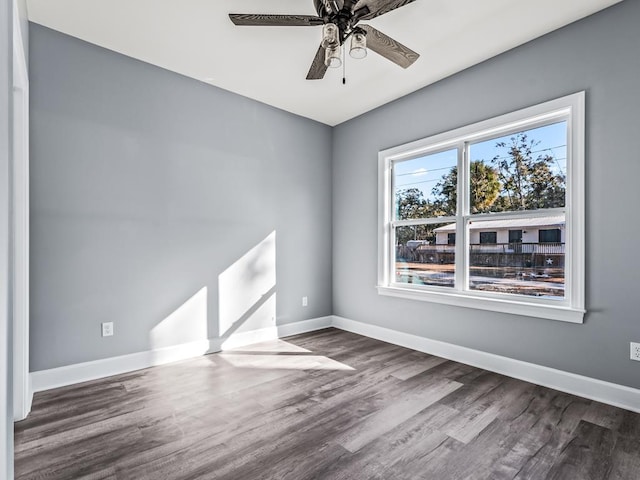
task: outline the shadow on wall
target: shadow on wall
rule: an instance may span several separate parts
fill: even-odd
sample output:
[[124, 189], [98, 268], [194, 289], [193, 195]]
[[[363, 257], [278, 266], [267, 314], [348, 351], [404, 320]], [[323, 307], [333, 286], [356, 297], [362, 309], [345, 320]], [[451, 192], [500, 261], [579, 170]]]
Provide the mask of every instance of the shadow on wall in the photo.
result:
[[208, 306], [209, 287], [204, 286], [152, 329], [150, 333], [150, 344], [152, 351], [156, 352], [156, 360], [161, 361], [168, 356], [162, 351], [181, 345], [187, 349], [186, 354], [195, 355], [244, 344], [251, 340], [251, 334], [239, 335], [245, 332], [252, 332], [258, 330], [269, 336], [276, 338], [276, 232], [274, 231], [247, 252], [218, 276], [218, 311], [216, 317], [211, 318]]

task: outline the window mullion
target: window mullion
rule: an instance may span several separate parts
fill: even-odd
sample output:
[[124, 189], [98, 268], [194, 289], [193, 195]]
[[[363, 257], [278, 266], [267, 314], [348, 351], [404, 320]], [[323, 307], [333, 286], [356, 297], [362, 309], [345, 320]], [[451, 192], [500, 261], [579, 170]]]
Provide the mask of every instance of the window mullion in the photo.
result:
[[463, 291], [467, 289], [468, 283], [466, 251], [468, 242], [467, 235], [468, 230], [466, 226], [465, 216], [468, 211], [468, 205], [469, 201], [468, 197], [469, 187], [468, 189], [467, 147], [467, 143], [461, 142], [458, 147], [457, 180], [457, 209], [456, 232], [455, 267], [455, 286], [456, 290]]

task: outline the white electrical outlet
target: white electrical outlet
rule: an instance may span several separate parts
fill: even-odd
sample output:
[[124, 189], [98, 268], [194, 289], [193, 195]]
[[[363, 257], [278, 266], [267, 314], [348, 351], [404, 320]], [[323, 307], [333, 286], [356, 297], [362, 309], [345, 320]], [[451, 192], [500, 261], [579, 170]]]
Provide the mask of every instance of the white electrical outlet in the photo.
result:
[[307, 296], [303, 296], [302, 299], [302, 305], [303, 307], [307, 307], [308, 305], [308, 298]]
[[640, 343], [636, 343], [632, 342], [630, 344], [630, 358], [633, 360], [640, 361]]
[[113, 336], [114, 332], [114, 329], [113, 322], [104, 322], [100, 325], [102, 325], [102, 337]]

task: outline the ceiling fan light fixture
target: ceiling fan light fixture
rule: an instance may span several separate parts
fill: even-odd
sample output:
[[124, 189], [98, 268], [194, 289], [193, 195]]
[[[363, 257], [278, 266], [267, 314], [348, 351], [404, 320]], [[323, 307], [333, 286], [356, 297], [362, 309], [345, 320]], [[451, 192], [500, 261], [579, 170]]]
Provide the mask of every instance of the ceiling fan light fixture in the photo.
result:
[[327, 23], [323, 25], [322, 42], [322, 47], [326, 49], [332, 47], [336, 47], [340, 45], [339, 34], [339, 30], [336, 24], [332, 23]]
[[330, 47], [325, 49], [325, 66], [332, 68], [337, 68], [342, 65], [341, 54], [341, 46]]
[[362, 59], [367, 56], [366, 39], [366, 34], [361, 31], [356, 31], [352, 34], [351, 39], [350, 56], [355, 59]]
[[[287, 14], [259, 14], [253, 13], [245, 14], [229, 13], [229, 17], [233, 24], [239, 26], [281, 27], [322, 26], [322, 37], [306, 77], [307, 80], [319, 80], [325, 77], [328, 67], [337, 68], [345, 65], [347, 47], [352, 58], [359, 59], [367, 57], [367, 46], [384, 58], [403, 68], [408, 68], [418, 59], [420, 55], [370, 25], [358, 25], [361, 20], [370, 20], [412, 3], [417, 0], [312, 0], [317, 15]], [[348, 48], [345, 42], [352, 37]]]

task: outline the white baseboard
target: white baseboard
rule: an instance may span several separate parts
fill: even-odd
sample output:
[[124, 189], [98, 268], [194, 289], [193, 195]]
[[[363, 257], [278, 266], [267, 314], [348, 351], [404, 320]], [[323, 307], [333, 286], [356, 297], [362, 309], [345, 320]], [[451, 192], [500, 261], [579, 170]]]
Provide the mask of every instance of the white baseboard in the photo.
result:
[[331, 326], [332, 317], [321, 317], [253, 331], [238, 333], [223, 341], [218, 338], [197, 341], [174, 346], [76, 364], [30, 373], [32, 388], [33, 393], [98, 379], [191, 358], [218, 351], [291, 335], [317, 330]]
[[31, 373], [33, 391], [37, 392], [120, 374], [181, 360], [205, 354], [211, 350], [212, 342], [208, 340], [202, 340], [179, 345], [103, 359], [65, 366]]
[[333, 327], [372, 338], [480, 368], [596, 401], [640, 413], [640, 390], [576, 374], [460, 346], [364, 323], [333, 315]]
[[281, 325], [250, 331], [236, 333], [221, 343], [219, 350], [226, 350], [265, 341], [317, 330], [330, 327], [332, 324], [332, 316], [327, 316]]
[[193, 342], [186, 344], [34, 372], [30, 374], [33, 392], [37, 392], [120, 374], [194, 357], [209, 353], [242, 346], [267, 340], [333, 327], [491, 371], [561, 391], [640, 413], [640, 390], [592, 378], [460, 346], [336, 316], [328, 316], [246, 332], [237, 333], [223, 341], [218, 338]]
[[333, 320], [333, 316], [328, 316], [324, 317], [320, 317], [313, 319], [297, 322], [285, 324], [277, 326], [278, 332], [278, 338], [286, 337], [299, 334], [313, 331], [331, 327]]
[[31, 410], [34, 392], [33, 392], [31, 375], [27, 374], [27, 380], [26, 391], [23, 398], [20, 404], [15, 403], [15, 398], [14, 401], [14, 413], [13, 418], [14, 422], [22, 421], [27, 418]]

